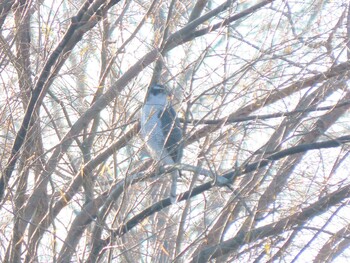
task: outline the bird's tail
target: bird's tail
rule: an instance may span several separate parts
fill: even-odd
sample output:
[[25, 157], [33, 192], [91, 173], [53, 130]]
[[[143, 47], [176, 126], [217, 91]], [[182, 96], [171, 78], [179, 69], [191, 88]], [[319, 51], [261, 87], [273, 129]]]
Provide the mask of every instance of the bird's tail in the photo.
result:
[[177, 180], [179, 176], [179, 171], [177, 170], [175, 170], [171, 172], [172, 180], [170, 192], [170, 197], [172, 205], [173, 204], [177, 202], [176, 189], [177, 191]]

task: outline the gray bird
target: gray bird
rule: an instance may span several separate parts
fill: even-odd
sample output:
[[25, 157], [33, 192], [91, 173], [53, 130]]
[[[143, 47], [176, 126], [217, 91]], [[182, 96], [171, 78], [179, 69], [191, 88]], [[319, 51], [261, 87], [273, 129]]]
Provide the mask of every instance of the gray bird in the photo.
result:
[[[183, 137], [181, 127], [175, 111], [168, 99], [168, 93], [164, 86], [157, 84], [153, 84], [149, 88], [141, 114], [141, 134], [151, 155], [154, 160], [164, 165], [172, 165], [180, 161], [182, 148], [181, 145]], [[180, 171], [176, 170], [171, 173], [172, 177], [172, 182], [170, 196], [172, 203], [176, 203], [176, 187], [177, 179]]]

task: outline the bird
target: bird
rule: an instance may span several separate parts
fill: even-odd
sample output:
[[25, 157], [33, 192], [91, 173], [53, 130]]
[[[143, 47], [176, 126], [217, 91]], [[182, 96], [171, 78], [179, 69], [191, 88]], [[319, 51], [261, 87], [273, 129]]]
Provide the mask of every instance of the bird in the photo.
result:
[[[150, 154], [153, 159], [160, 164], [165, 165], [174, 165], [180, 161], [182, 154], [182, 149], [183, 135], [181, 125], [176, 112], [173, 107], [172, 103], [168, 100], [169, 94], [168, 90], [161, 84], [151, 84], [146, 95], [145, 101], [141, 111], [141, 118], [140, 122], [141, 126], [141, 135]], [[170, 192], [170, 199], [172, 203], [176, 203], [176, 197], [177, 179], [179, 176], [179, 170], [175, 170], [171, 172], [172, 182]]]

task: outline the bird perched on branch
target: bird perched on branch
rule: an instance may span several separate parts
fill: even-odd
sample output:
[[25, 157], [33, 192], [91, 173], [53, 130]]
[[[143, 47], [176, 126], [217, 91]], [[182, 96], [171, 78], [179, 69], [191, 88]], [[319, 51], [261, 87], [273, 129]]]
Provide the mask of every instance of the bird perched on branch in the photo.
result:
[[[181, 146], [183, 137], [181, 127], [175, 111], [168, 98], [169, 93], [163, 85], [157, 84], [152, 84], [147, 93], [141, 116], [141, 134], [152, 157], [156, 161], [164, 165], [172, 165], [180, 161], [182, 148]], [[179, 174], [178, 170], [171, 171], [172, 178], [172, 182], [170, 196], [172, 203], [176, 203], [176, 185]]]

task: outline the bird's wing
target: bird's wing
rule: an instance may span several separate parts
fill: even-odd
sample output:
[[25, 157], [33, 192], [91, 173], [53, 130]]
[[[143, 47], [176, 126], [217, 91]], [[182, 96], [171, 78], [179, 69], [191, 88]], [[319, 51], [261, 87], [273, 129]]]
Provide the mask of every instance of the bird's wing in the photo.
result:
[[178, 162], [181, 157], [181, 152], [180, 154], [181, 149], [182, 135], [182, 131], [179, 120], [176, 116], [176, 113], [173, 107], [169, 106], [165, 108], [165, 110], [159, 113], [159, 118], [161, 122], [161, 126], [163, 133], [165, 137], [165, 144], [164, 146], [165, 148], [171, 156], [174, 162]]

